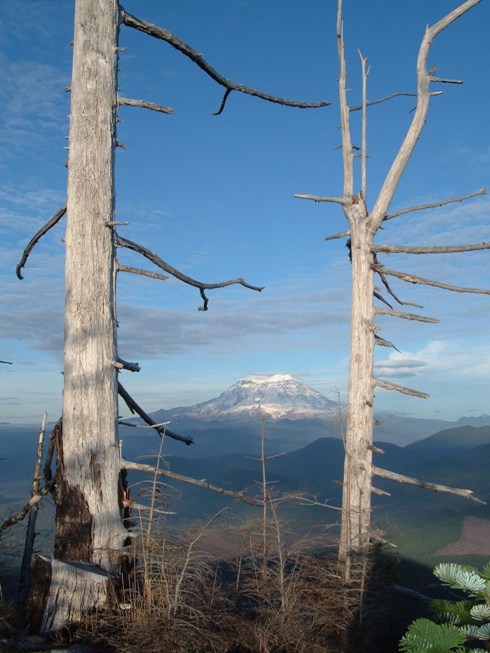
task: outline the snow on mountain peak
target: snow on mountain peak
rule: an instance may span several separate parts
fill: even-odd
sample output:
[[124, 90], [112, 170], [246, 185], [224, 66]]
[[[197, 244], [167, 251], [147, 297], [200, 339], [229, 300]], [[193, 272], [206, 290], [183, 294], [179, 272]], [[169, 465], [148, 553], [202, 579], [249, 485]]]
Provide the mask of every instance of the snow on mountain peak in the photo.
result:
[[200, 419], [242, 417], [261, 414], [273, 419], [324, 418], [336, 412], [336, 404], [317, 391], [302, 383], [289, 374], [258, 374], [245, 377], [227, 389], [217, 397], [208, 401], [192, 406], [185, 410], [186, 415], [194, 419]]

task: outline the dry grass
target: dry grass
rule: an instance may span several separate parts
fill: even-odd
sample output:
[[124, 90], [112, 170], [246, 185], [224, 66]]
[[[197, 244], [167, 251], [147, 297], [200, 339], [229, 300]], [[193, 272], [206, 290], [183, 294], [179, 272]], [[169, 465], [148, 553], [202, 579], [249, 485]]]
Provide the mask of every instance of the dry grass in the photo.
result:
[[271, 523], [267, 559], [262, 556], [263, 534], [259, 523], [241, 530], [244, 548], [234, 560], [218, 561], [198, 547], [204, 528], [179, 541], [171, 541], [162, 535], [142, 536], [133, 543], [133, 553], [137, 563], [131, 574], [131, 585], [114, 596], [114, 609], [92, 615], [83, 628], [84, 638], [104, 651], [159, 653], [339, 653], [366, 650], [357, 637], [360, 623], [366, 624], [369, 611], [366, 588], [371, 566], [370, 560], [354, 564], [351, 582], [343, 583], [340, 567], [334, 559], [308, 555], [304, 546], [287, 552], [281, 542], [281, 532], [277, 524]]

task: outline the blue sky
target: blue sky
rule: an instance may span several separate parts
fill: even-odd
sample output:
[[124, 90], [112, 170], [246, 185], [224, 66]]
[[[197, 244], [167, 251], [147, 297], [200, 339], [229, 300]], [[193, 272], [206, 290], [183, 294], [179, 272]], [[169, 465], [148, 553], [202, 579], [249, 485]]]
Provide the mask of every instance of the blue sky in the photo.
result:
[[[211, 399], [246, 374], [287, 372], [330, 397], [346, 399], [349, 328], [350, 268], [343, 240], [325, 242], [324, 237], [347, 228], [339, 206], [295, 200], [294, 193], [341, 195], [342, 179], [338, 106], [334, 0], [127, 0], [123, 5], [129, 12], [175, 32], [227, 78], [276, 95], [308, 101], [331, 100], [332, 106], [314, 111], [284, 108], [233, 92], [221, 117], [212, 115], [221, 102], [222, 89], [169, 45], [122, 27], [120, 87], [122, 96], [148, 99], [174, 108], [172, 116], [122, 106], [118, 137], [129, 149], [117, 151], [117, 217], [130, 223], [120, 233], [158, 252], [162, 258], [196, 279], [214, 282], [238, 276], [266, 288], [260, 295], [238, 286], [210, 292], [209, 312], [199, 312], [199, 292], [174, 280], [163, 282], [120, 274], [118, 279], [119, 355], [142, 364], [140, 374], [123, 373], [122, 383], [148, 411]], [[70, 0], [1, 0], [0, 21], [0, 359], [14, 362], [0, 368], [0, 421], [38, 423], [45, 408], [54, 420], [61, 412], [63, 329], [63, 222], [42, 239], [27, 263], [23, 282], [15, 277], [15, 267], [28, 240], [65, 202], [68, 120], [73, 4]], [[421, 313], [441, 319], [439, 326], [381, 318], [382, 335], [396, 344], [400, 352], [378, 347], [376, 360], [379, 376], [432, 394], [426, 401], [378, 389], [375, 408], [413, 415], [451, 419], [490, 411], [490, 297], [456, 293], [392, 281], [400, 298], [424, 305]], [[490, 183], [489, 3], [484, 1], [438, 37], [428, 59], [442, 77], [463, 79], [465, 84], [433, 87], [445, 94], [433, 99], [426, 127], [390, 210], [470, 193]], [[458, 4], [451, 1], [344, 0], [345, 32], [351, 104], [359, 104], [361, 83], [358, 49], [370, 60], [368, 99], [415, 90], [415, 60], [424, 29]], [[387, 223], [377, 241], [396, 244], [463, 244], [490, 240], [490, 199], [486, 195], [469, 202], [405, 216]], [[368, 119], [368, 206], [372, 203], [412, 116], [413, 99], [405, 97], [371, 108]], [[386, 266], [457, 285], [490, 288], [490, 253], [486, 251], [447, 256], [380, 256]], [[359, 114], [352, 114], [354, 142], [359, 138]], [[123, 252], [121, 262], [142, 266], [142, 261]]]

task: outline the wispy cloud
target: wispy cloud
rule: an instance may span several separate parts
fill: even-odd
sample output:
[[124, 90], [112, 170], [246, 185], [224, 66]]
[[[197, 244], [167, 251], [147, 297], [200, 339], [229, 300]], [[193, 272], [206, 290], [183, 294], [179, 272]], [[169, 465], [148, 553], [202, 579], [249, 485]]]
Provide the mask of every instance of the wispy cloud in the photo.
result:
[[380, 361], [375, 366], [375, 375], [382, 378], [391, 377], [397, 377], [401, 378], [406, 377], [415, 376], [420, 369], [425, 367], [428, 365], [425, 361], [408, 358], [396, 358]]
[[490, 367], [490, 344], [473, 342], [471, 347], [463, 348], [460, 341], [452, 340], [433, 340], [422, 348], [412, 352], [393, 352], [387, 359], [376, 362], [376, 373], [380, 376], [429, 376], [433, 379], [442, 378], [449, 376], [452, 380], [473, 378], [474, 379], [488, 380], [488, 371]]
[[0, 101], [2, 105], [0, 128], [0, 144], [2, 144], [3, 160], [19, 155], [25, 150], [34, 151], [41, 142], [47, 143], [53, 130], [61, 134], [67, 131], [67, 100], [64, 88], [68, 82], [66, 72], [53, 65], [36, 61], [12, 61], [0, 55]]
[[[206, 314], [196, 310], [180, 311], [158, 307], [120, 305], [118, 313], [121, 326], [119, 338], [121, 350], [131, 352], [131, 356], [150, 358], [186, 352], [204, 350], [217, 356], [226, 355], [235, 350], [258, 351], [285, 351], [297, 348], [299, 338], [304, 348], [322, 347], [328, 350], [338, 347], [335, 331], [340, 331], [347, 318], [348, 308], [337, 291], [312, 290], [308, 293], [295, 289], [241, 300], [211, 300], [210, 309]], [[329, 330], [330, 337], [326, 337], [325, 329]]]

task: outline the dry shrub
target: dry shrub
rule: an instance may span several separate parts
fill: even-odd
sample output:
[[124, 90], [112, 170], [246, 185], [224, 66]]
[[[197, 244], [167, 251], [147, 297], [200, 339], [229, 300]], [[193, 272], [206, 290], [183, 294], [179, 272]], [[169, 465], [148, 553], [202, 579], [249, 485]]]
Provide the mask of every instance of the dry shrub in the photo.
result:
[[267, 575], [254, 578], [245, 571], [242, 595], [250, 598], [243, 617], [250, 623], [244, 623], [242, 646], [244, 651], [267, 653], [277, 652], [300, 653], [311, 653], [343, 650], [343, 643], [358, 605], [358, 597], [343, 585], [336, 561], [309, 557], [297, 557], [293, 559], [286, 558], [281, 561], [272, 559], [268, 563]]
[[217, 575], [217, 565], [212, 559], [195, 550], [193, 541], [172, 543], [162, 536], [154, 535], [150, 538], [140, 537], [133, 543], [133, 553], [136, 564], [130, 575], [130, 586], [118, 591], [111, 610], [91, 616], [84, 625], [84, 638], [108, 651], [130, 653], [142, 651], [146, 653], [190, 653], [201, 651], [225, 652], [229, 650], [221, 631], [221, 624], [230, 608], [225, 596], [220, 590]]

